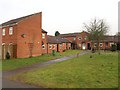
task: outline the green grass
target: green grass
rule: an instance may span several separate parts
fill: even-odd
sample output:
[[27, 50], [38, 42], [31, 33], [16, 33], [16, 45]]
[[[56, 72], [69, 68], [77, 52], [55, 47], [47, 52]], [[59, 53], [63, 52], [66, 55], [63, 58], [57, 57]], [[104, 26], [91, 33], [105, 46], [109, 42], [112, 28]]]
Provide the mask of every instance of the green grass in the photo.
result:
[[42, 87], [51, 88], [114, 88], [118, 87], [118, 53], [116, 52], [106, 52], [105, 54], [103, 51], [101, 55], [95, 54], [94, 53], [93, 58], [90, 58], [90, 54], [82, 56], [78, 58], [76, 58], [66, 61], [57, 63], [53, 65], [49, 65], [48, 67], [40, 68], [42, 69], [37, 69], [33, 71], [24, 73], [23, 74], [19, 74], [15, 76], [12, 77], [12, 80], [20, 81], [21, 82], [38, 86]]
[[76, 54], [82, 52], [82, 50], [67, 50], [67, 51], [60, 53], [56, 53], [56, 54], [54, 57], [52, 54], [48, 54], [37, 57], [28, 58], [18, 59], [4, 60], [2, 62], [2, 64], [1, 63], [0, 65], [2, 65], [2, 71], [3, 70], [12, 70], [20, 68], [27, 66], [28, 66], [32, 65], [36, 63], [43, 62], [51, 60], [58, 58], [61, 58], [62, 57], [71, 55]]

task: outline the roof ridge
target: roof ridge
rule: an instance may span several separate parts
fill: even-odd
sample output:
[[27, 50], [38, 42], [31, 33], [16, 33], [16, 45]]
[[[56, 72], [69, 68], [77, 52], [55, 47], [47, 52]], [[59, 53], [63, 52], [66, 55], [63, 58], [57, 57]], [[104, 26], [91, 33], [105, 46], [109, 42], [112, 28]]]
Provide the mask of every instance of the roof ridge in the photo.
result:
[[39, 12], [37, 13], [31, 14], [17, 18], [9, 20], [1, 24], [1, 26], [5, 26], [10, 25], [17, 23], [26, 18], [37, 14], [41, 13], [43, 12]]

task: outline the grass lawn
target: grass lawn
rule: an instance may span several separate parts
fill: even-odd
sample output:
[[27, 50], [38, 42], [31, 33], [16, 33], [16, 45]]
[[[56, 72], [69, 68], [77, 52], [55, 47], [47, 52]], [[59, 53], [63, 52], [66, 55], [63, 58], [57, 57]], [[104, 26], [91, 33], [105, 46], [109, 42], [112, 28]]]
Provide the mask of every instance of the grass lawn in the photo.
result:
[[86, 55], [76, 58], [66, 61], [57, 63], [40, 69], [37, 69], [33, 71], [20, 74], [17, 75], [12, 77], [11, 79], [14, 80], [29, 84], [30, 84], [42, 87], [51, 88], [117, 88], [118, 86], [118, 53], [116, 52], [102, 52], [102, 54], [101, 55], [95, 54], [94, 53], [93, 58], [90, 58], [90, 54]]
[[53, 54], [48, 54], [37, 57], [27, 58], [19, 59], [7, 60], [3, 60], [1, 65], [0, 63], [1, 66], [2, 64], [2, 70], [12, 70], [23, 67], [32, 65], [33, 64], [40, 62], [43, 62], [51, 60], [58, 58], [61, 58], [62, 57], [71, 55], [76, 54], [82, 52], [82, 50], [68, 50], [62, 53], [56, 53], [56, 56], [51, 55]]

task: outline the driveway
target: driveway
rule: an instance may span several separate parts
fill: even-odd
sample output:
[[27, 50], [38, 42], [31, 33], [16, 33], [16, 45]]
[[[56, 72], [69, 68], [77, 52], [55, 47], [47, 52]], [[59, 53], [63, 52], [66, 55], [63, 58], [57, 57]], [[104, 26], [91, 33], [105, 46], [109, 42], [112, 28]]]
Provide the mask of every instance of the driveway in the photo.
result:
[[38, 87], [30, 85], [24, 84], [22, 83], [9, 80], [8, 77], [21, 73], [22, 73], [32, 70], [39, 68], [41, 68], [49, 65], [52, 64], [59, 62], [60, 62], [74, 58], [80, 56], [84, 55], [89, 53], [91, 51], [85, 51], [79, 54], [65, 57], [53, 60], [48, 61], [46, 62], [34, 64], [34, 65], [22, 68], [14, 70], [7, 71], [3, 71], [2, 74], [2, 88], [41, 88], [39, 87]]

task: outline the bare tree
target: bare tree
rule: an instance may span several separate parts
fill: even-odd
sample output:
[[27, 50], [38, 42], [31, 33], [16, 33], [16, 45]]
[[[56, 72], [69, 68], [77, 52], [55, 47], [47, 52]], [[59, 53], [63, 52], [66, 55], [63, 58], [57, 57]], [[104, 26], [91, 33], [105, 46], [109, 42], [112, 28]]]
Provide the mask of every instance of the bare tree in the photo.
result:
[[91, 24], [86, 25], [88, 24], [84, 24], [86, 29], [87, 29], [88, 33], [89, 33], [88, 38], [91, 42], [91, 47], [93, 51], [94, 48], [94, 44], [96, 41], [97, 45], [97, 49], [100, 55], [100, 49], [99, 44], [104, 38], [104, 37], [108, 30], [108, 27], [104, 21], [105, 20], [99, 20], [93, 19], [95, 20], [89, 23]]

